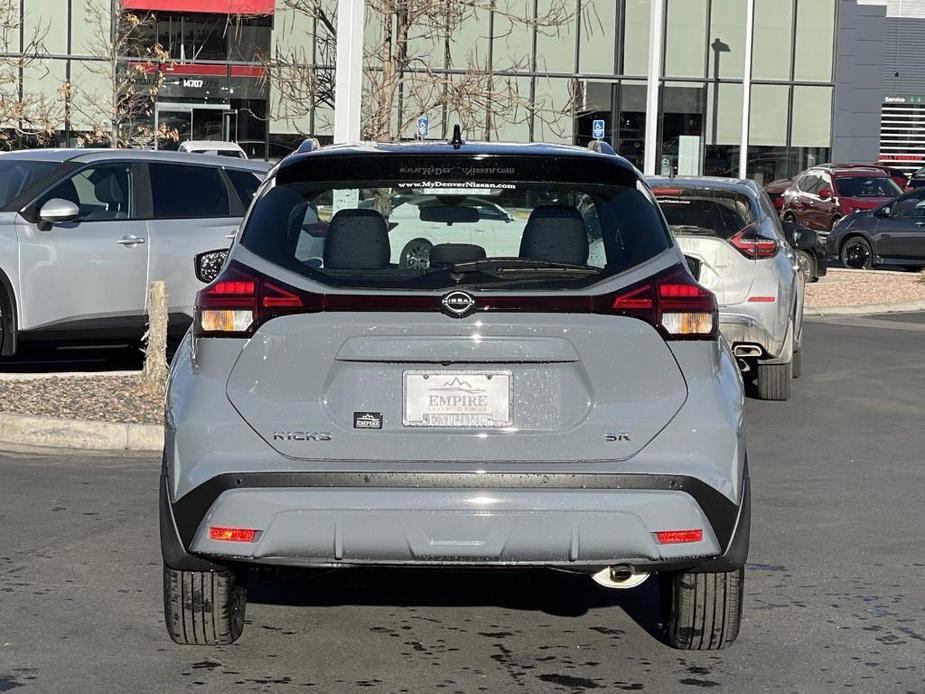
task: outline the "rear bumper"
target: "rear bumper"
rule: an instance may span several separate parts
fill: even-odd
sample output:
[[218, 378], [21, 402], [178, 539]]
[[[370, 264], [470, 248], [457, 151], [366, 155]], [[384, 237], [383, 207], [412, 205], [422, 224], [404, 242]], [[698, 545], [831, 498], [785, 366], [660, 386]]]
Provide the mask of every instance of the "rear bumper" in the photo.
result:
[[[650, 570], [715, 565], [744, 565], [748, 542], [748, 496], [746, 488], [740, 507], [708, 485], [692, 477], [636, 474], [436, 473], [256, 473], [218, 476], [169, 504], [165, 477], [162, 482], [162, 544], [165, 561], [171, 568], [201, 570], [234, 562], [288, 566], [403, 565], [556, 566], [580, 569], [627, 563]], [[260, 532], [252, 544], [209, 540], [209, 526], [254, 528]], [[692, 543], [660, 546], [655, 540], [655, 531], [703, 528], [703, 540]]]
[[759, 316], [733, 311], [727, 312], [721, 309], [720, 314], [720, 331], [725, 340], [733, 347], [740, 345], [759, 345], [765, 353], [763, 358], [772, 358], [780, 356], [783, 351], [785, 336], [777, 337], [768, 329], [769, 321]]

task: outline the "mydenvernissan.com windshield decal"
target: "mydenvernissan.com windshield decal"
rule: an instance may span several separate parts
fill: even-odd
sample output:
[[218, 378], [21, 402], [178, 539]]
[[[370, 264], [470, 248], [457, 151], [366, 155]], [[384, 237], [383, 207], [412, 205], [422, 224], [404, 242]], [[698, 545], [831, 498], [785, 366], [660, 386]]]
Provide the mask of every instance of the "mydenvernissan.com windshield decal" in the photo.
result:
[[517, 190], [516, 184], [510, 183], [489, 183], [478, 181], [444, 181], [431, 180], [425, 181], [397, 182], [398, 188], [409, 189], [420, 189], [429, 191], [437, 189], [447, 193], [451, 193], [455, 190], [463, 190], [470, 193], [472, 190], [483, 191], [487, 191], [490, 195], [492, 190], [497, 190], [501, 189], [510, 190]]

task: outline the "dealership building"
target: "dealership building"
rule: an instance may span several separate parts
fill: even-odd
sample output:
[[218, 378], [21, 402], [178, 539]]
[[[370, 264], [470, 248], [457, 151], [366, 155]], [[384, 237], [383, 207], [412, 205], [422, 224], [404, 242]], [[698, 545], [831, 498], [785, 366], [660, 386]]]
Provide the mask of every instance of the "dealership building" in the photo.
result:
[[[921, 166], [925, 140], [925, 0], [569, 0], [568, 20], [553, 29], [509, 20], [511, 14], [541, 17], [557, 0], [496, 0], [497, 11], [477, 10], [450, 36], [417, 35], [411, 48], [431, 74], [452, 76], [473, 62], [512, 83], [529, 106], [516, 116], [467, 114], [463, 125], [472, 137], [588, 143], [594, 121], [604, 120], [604, 139], [642, 169], [657, 173], [744, 175], [768, 181], [826, 161], [874, 161], [885, 158], [912, 169]], [[289, 9], [284, 0], [115, 0], [126, 10], [152, 14], [152, 36], [169, 55], [151, 119], [179, 132], [182, 139], [235, 139], [254, 156], [279, 156], [288, 144], [307, 134], [326, 140], [331, 136], [333, 113], [324, 101], [289, 110], [266, 73], [264, 56], [299, 53], [316, 62], [315, 22]], [[62, 145], [89, 127], [85, 100], [109, 88], [94, 65], [106, 59], [91, 48], [95, 29], [85, 21], [87, 2], [110, 6], [110, 0], [30, 0], [20, 3], [20, 43], [32, 27], [47, 26], [41, 57], [22, 72], [18, 90], [66, 99], [56, 139]], [[445, 137], [459, 115], [446, 107], [429, 114], [431, 137]], [[15, 36], [6, 37], [5, 55], [14, 55], [18, 47]], [[366, 40], [372, 46], [376, 29], [368, 24]]]

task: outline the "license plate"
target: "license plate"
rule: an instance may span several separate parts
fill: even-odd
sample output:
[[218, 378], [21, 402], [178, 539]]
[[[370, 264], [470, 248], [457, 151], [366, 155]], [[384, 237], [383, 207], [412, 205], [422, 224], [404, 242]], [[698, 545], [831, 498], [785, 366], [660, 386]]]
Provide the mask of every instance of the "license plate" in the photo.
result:
[[507, 427], [512, 425], [511, 408], [511, 393], [512, 371], [469, 371], [465, 372], [445, 371], [405, 371], [403, 375], [403, 424], [410, 427], [485, 428]]

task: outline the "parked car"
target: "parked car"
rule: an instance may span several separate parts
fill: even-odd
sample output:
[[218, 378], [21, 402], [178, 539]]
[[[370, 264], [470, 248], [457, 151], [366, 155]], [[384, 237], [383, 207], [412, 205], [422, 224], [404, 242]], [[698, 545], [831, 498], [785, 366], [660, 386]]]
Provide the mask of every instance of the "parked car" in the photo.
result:
[[918, 188], [874, 210], [853, 213], [836, 224], [827, 241], [827, 250], [829, 258], [851, 268], [868, 268], [881, 265], [893, 265], [919, 269], [925, 267], [925, 188]]
[[[792, 378], [800, 376], [803, 327], [804, 279], [796, 252], [786, 240], [781, 224], [769, 200], [755, 181], [718, 178], [650, 178], [649, 182], [668, 223], [685, 255], [696, 260], [700, 270], [697, 280], [717, 296], [720, 315], [720, 329], [745, 373], [755, 375], [758, 397], [769, 400], [786, 400], [790, 398]], [[805, 241], [806, 245], [816, 244], [813, 238]]]
[[778, 213], [782, 211], [784, 203], [784, 195], [790, 187], [792, 183], [792, 179], [777, 179], [764, 186], [764, 189]]
[[197, 253], [231, 243], [226, 239], [234, 231], [268, 167], [264, 163], [205, 156], [193, 158], [179, 153], [132, 150], [57, 149], [10, 152], [0, 160], [0, 354], [14, 355], [18, 344], [35, 341], [92, 342], [138, 340], [144, 332], [148, 281], [159, 279], [167, 281], [172, 334], [181, 335], [191, 323], [193, 298], [202, 284], [195, 278], [193, 260]]
[[[695, 281], [639, 173], [617, 155], [564, 146], [456, 142], [346, 146], [290, 155], [271, 172], [219, 277], [198, 294], [195, 327], [174, 358], [169, 385], [160, 508], [165, 620], [170, 637], [179, 643], [231, 643], [241, 634], [245, 619], [247, 567], [551, 567], [587, 574], [608, 588], [631, 588], [655, 573], [661, 580], [667, 642], [680, 649], [711, 650], [734, 642], [741, 622], [750, 512], [741, 380], [731, 351], [719, 337], [716, 296]], [[465, 222], [431, 249], [428, 268], [394, 264], [387, 219], [364, 202], [417, 190], [426, 184], [528, 213], [515, 257], [499, 257], [472, 243]], [[334, 200], [341, 204], [327, 225], [321, 263], [303, 261], [297, 251], [306, 209]], [[461, 195], [438, 196], [417, 224], [473, 218]], [[590, 258], [594, 234], [603, 235], [604, 259]]]
[[190, 140], [179, 143], [178, 151], [187, 153], [206, 154], [243, 159], [247, 159], [248, 157], [244, 150], [236, 143], [232, 142], [205, 140]]
[[[394, 197], [387, 218], [391, 251], [391, 261], [403, 267], [426, 269], [430, 264], [430, 253], [434, 246], [443, 243], [469, 243], [482, 247], [488, 256], [514, 256], [518, 254], [526, 219], [519, 219], [503, 208], [490, 200], [469, 195], [467, 191], [461, 190], [439, 196], [411, 194]], [[457, 217], [446, 222], [441, 219], [423, 221], [431, 210], [443, 208], [449, 198], [456, 203], [457, 209], [470, 211], [466, 217]]]
[[913, 173], [909, 181], [909, 188], [914, 189], [925, 188], [925, 168], [922, 168]]
[[882, 170], [868, 167], [860, 168], [815, 167], [799, 174], [785, 194], [781, 217], [826, 235], [837, 221], [856, 210], [875, 209], [903, 192], [901, 188]]
[[799, 269], [803, 272], [806, 283], [818, 282], [820, 278], [827, 275], [828, 263], [828, 257], [825, 243], [820, 235], [813, 230], [800, 226], [790, 219], [781, 221], [781, 226], [785, 237], [791, 247], [796, 251]]

